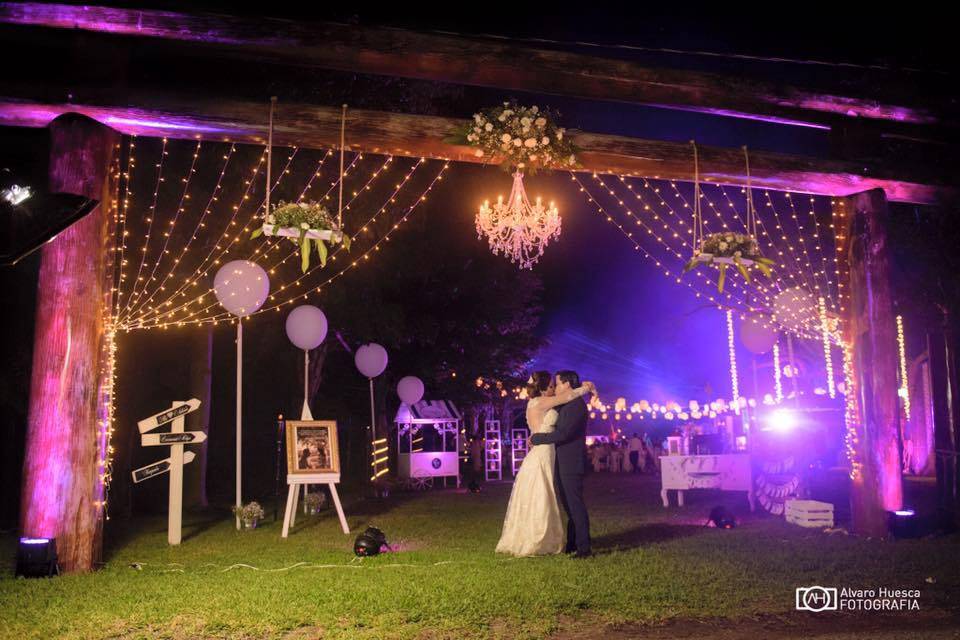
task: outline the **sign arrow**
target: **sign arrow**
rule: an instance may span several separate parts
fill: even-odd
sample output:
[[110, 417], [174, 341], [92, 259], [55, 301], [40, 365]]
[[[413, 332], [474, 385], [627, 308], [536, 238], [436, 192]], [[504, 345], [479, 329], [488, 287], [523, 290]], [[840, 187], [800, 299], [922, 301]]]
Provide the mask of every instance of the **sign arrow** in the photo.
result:
[[[132, 476], [134, 483], [139, 483], [155, 476], [169, 472], [171, 467], [171, 458], [165, 459], [137, 469], [132, 472]], [[192, 462], [195, 458], [195, 453], [191, 451], [185, 451], [183, 459], [184, 464]]]
[[177, 418], [192, 412], [198, 409], [201, 403], [199, 399], [193, 398], [184, 403], [163, 411], [147, 418], [143, 419], [138, 422], [138, 429], [142, 435], [172, 421]]
[[144, 434], [140, 437], [142, 446], [154, 446], [184, 444], [196, 444], [204, 442], [207, 438], [206, 432], [198, 431], [187, 431], [183, 432], [178, 432], [154, 434]]

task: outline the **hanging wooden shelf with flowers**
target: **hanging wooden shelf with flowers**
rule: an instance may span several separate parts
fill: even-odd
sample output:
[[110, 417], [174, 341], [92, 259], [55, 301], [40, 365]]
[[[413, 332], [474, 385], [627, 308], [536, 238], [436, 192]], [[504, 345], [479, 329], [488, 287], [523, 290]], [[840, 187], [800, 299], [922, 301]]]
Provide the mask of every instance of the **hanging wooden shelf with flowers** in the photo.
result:
[[726, 271], [730, 265], [734, 266], [747, 282], [751, 282], [750, 269], [755, 268], [768, 278], [772, 276], [772, 268], [775, 263], [761, 254], [755, 237], [741, 233], [724, 232], [708, 234], [702, 238], [693, 258], [686, 265], [683, 271], [687, 272], [702, 264], [711, 264], [719, 269], [718, 290], [722, 293], [725, 283]]
[[325, 266], [329, 251], [328, 245], [341, 244], [349, 251], [351, 243], [350, 235], [345, 234], [337, 226], [326, 207], [316, 202], [285, 202], [281, 201], [265, 218], [262, 226], [251, 233], [251, 240], [263, 235], [288, 238], [298, 248], [301, 258], [301, 271], [306, 272], [310, 266], [311, 246], [315, 247], [321, 266]]
[[705, 234], [702, 216], [697, 145], [692, 141], [694, 157], [694, 187], [693, 256], [684, 268], [684, 274], [703, 264], [712, 265], [718, 268], [718, 292], [723, 292], [728, 268], [733, 265], [748, 284], [751, 280], [751, 270], [755, 268], [767, 278], [771, 277], [775, 262], [762, 255], [757, 238], [757, 226], [756, 213], [753, 206], [748, 154], [745, 146], [747, 181], [746, 195], [747, 211], [746, 234], [728, 231]]

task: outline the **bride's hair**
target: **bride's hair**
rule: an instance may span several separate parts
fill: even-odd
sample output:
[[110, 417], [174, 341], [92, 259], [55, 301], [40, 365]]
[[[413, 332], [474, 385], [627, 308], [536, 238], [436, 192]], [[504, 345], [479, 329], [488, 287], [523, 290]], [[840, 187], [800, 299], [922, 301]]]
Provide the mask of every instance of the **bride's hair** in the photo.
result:
[[552, 382], [552, 375], [547, 371], [534, 371], [531, 375], [526, 387], [526, 390], [528, 398], [533, 398], [541, 396], [550, 386]]

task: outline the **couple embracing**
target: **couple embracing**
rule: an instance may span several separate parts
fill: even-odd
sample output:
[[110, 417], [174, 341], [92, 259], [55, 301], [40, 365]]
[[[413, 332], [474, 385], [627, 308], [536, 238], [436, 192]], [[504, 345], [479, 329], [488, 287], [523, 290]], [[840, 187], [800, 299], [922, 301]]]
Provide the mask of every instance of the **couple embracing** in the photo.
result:
[[[531, 447], [515, 479], [501, 536], [495, 551], [518, 556], [557, 554], [565, 551], [579, 558], [591, 556], [588, 514], [583, 499], [584, 453], [588, 410], [583, 398], [597, 389], [591, 382], [582, 384], [574, 371], [559, 371], [554, 378], [547, 371], [536, 371], [528, 381], [526, 417], [531, 433], [530, 441]], [[561, 504], [567, 516], [566, 533], [560, 514]]]

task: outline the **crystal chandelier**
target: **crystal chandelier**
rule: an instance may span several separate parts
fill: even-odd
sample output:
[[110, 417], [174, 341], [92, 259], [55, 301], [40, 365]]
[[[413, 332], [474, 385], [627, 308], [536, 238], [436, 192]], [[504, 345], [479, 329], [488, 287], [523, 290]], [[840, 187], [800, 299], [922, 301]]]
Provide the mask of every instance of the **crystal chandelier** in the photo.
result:
[[495, 255], [503, 254], [521, 268], [530, 269], [536, 264], [550, 240], [559, 237], [561, 230], [561, 221], [557, 207], [552, 203], [546, 208], [538, 197], [535, 205], [531, 205], [525, 192], [522, 173], [516, 171], [509, 197], [505, 203], [501, 195], [496, 204], [491, 207], [488, 200], [480, 208], [475, 221], [479, 239], [487, 236], [489, 246]]

